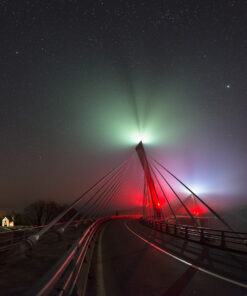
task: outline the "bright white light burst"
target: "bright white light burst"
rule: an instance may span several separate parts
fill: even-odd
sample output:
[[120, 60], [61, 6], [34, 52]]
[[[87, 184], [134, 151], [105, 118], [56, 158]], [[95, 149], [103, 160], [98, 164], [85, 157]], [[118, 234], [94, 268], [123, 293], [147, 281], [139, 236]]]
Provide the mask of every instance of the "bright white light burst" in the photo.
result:
[[151, 140], [148, 134], [144, 133], [134, 132], [131, 134], [131, 140], [134, 144], [138, 144], [141, 140], [144, 144], [150, 143]]
[[[186, 184], [194, 193], [198, 195], [208, 193], [209, 191], [206, 187], [200, 184], [196, 184], [190, 185]], [[185, 193], [190, 194], [190, 193], [184, 186], [183, 191]]]

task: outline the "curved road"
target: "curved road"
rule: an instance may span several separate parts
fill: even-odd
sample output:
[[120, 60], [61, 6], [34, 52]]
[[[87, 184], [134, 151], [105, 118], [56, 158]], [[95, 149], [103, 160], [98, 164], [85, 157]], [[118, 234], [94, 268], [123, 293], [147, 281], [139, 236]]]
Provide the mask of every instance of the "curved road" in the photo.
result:
[[123, 295], [134, 296], [141, 295], [156, 296], [179, 295], [243, 295], [247, 296], [247, 256], [243, 255], [238, 255], [231, 253], [206, 247], [153, 230], [141, 224], [138, 220], [124, 219], [120, 219], [111, 221], [105, 225], [100, 234], [92, 265], [92, 270], [90, 274], [86, 295], [114, 296]]

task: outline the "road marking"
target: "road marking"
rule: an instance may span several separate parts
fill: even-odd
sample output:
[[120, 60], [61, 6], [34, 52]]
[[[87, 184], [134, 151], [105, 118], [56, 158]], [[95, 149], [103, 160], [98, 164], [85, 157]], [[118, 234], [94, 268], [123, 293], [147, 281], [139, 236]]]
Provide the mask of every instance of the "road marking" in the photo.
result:
[[100, 233], [98, 241], [97, 256], [97, 277], [96, 282], [97, 280], [96, 291], [96, 295], [103, 296], [105, 296], [105, 291], [103, 273], [102, 253], [102, 239], [103, 233], [105, 229], [105, 226], [102, 231]]
[[237, 285], [241, 287], [247, 288], [247, 284], [242, 283], [228, 278], [217, 274], [209, 271], [205, 269], [195, 265], [180, 258], [168, 252], [147, 240], [139, 235], [131, 229], [129, 227], [126, 222], [124, 224], [129, 231], [143, 241], [161, 252], [181, 262], [198, 270], [205, 273], [217, 278], [218, 278], [231, 283]]

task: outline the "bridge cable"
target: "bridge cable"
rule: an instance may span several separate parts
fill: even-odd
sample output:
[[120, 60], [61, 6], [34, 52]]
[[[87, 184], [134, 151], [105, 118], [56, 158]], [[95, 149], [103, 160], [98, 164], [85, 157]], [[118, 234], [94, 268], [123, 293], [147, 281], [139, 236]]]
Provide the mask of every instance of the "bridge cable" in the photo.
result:
[[150, 208], [149, 193], [149, 189], [147, 185], [148, 184], [144, 184], [146, 185], [146, 213], [147, 219], [149, 216], [149, 220], [151, 216]]
[[101, 213], [101, 216], [104, 215], [103, 212], [105, 212], [105, 205], [109, 200], [111, 196], [115, 190], [117, 186], [119, 183], [119, 178], [118, 181], [115, 182], [104, 195], [105, 195], [99, 202], [98, 206], [93, 209], [92, 209], [90, 214], [92, 217], [96, 217], [100, 215], [98, 214]]
[[172, 173], [165, 167], [157, 161], [154, 158], [153, 160], [169, 174], [174, 178], [182, 185], [192, 194], [205, 206], [221, 221], [224, 225], [232, 231], [234, 232], [233, 228], [220, 216], [209, 206], [196, 194], [187, 186], [177, 177]]
[[115, 175], [112, 175], [106, 182], [93, 196], [94, 197], [92, 197], [83, 205], [87, 206], [100, 191], [111, 179], [117, 175], [120, 171], [121, 170], [125, 167], [123, 166], [126, 165], [127, 165], [128, 161], [128, 159], [126, 163], [127, 164], [123, 164], [121, 168], [119, 168], [117, 172], [116, 171]]
[[178, 199], [185, 209], [191, 218], [194, 223], [198, 226], [200, 225], [198, 223], [190, 211], [186, 206], [182, 200], [173, 188], [169, 183], [166, 178], [162, 175], [158, 168], [154, 165], [153, 165], [154, 167], [158, 172], [163, 179], [172, 191], [174, 194]]
[[77, 204], [78, 204], [83, 197], [91, 191], [99, 184], [108, 176], [114, 171], [121, 165], [124, 163], [126, 163], [126, 160], [110, 171], [102, 177], [93, 185], [81, 195], [65, 210], [57, 216], [40, 231], [37, 234], [29, 236], [29, 237], [27, 240], [31, 242], [31, 244], [33, 244], [37, 242], [44, 233], [45, 233], [57, 222], [67, 213]]
[[143, 188], [144, 186], [143, 191], [143, 214], [144, 220], [145, 218], [146, 214], [145, 216], [146, 206], [146, 180], [144, 177], [144, 184]]
[[151, 192], [149, 186], [147, 186], [147, 194], [148, 202], [149, 208], [148, 206], [149, 210], [149, 219], [150, 221], [152, 216], [154, 220], [155, 216], [154, 218], [156, 211], [154, 211], [154, 207], [152, 198], [151, 197]]
[[151, 218], [151, 214], [150, 203], [149, 192], [149, 188], [147, 184], [147, 182], [145, 183], [146, 189], [146, 210], [147, 218], [148, 216], [150, 220]]
[[[121, 180], [120, 180], [115, 184], [114, 185], [114, 186], [111, 191], [108, 197], [108, 199], [105, 199], [103, 204], [102, 205], [105, 214], [104, 214], [106, 217], [106, 214], [109, 209], [110, 203], [115, 196], [115, 193], [118, 192], [119, 192]], [[96, 216], [96, 217], [98, 216], [98, 212]]]
[[105, 212], [107, 213], [108, 211], [110, 215], [111, 211], [112, 213], [118, 209], [113, 209], [113, 204], [111, 204], [116, 197], [117, 195], [120, 191], [120, 189], [123, 183], [123, 179], [122, 179], [117, 186], [114, 191], [112, 195], [108, 200], [105, 205], [105, 210], [106, 208]]
[[[127, 165], [127, 162], [121, 169], [114, 177], [105, 189], [100, 195], [94, 203], [89, 208], [90, 213], [92, 213], [96, 207], [95, 205], [97, 204], [98, 209], [99, 208], [101, 203], [103, 202], [103, 200], [107, 198], [107, 195], [110, 190], [111, 192], [111, 189], [118, 179], [122, 177], [121, 176], [125, 170]], [[94, 208], [92, 207], [95, 206]]]
[[[121, 169], [114, 177], [108, 185], [93, 204], [91, 205], [90, 206], [88, 210], [91, 211], [93, 210], [93, 208], [97, 203], [101, 203], [104, 199], [105, 198], [106, 198], [109, 191], [116, 182], [121, 176], [123, 172], [124, 171], [127, 164], [127, 162], [123, 168], [121, 168]], [[97, 205], [99, 208], [99, 204]]]
[[[68, 221], [64, 227], [61, 227], [60, 232], [63, 232], [66, 228], [76, 217], [76, 216], [81, 215], [81, 211], [85, 208], [87, 204], [91, 202], [94, 198], [100, 191], [111, 179], [114, 176], [119, 172], [124, 165], [124, 162], [120, 167], [116, 169], [116, 171], [112, 173], [112, 175], [106, 182], [104, 179], [105, 183], [97, 190], [97, 192], [87, 200], [85, 204], [82, 205], [77, 213]], [[84, 219], [86, 216], [84, 213], [81, 217], [81, 219]]]
[[155, 177], [156, 180], [162, 192], [162, 193], [166, 200], [172, 213], [174, 217], [176, 222], [177, 222], [177, 218], [173, 209], [172, 210], [172, 206], [171, 206], [169, 201], [164, 191], [162, 186], [161, 185], [160, 181], [159, 181], [157, 176], [152, 167], [151, 165], [151, 171]]
[[[153, 175], [154, 175], [156, 180], [159, 185], [162, 192], [165, 197], [166, 199], [166, 197], [161, 186], [155, 173], [152, 167], [153, 166], [150, 166], [150, 170]], [[158, 195], [157, 196], [158, 201], [160, 204], [160, 210], [164, 220], [165, 220], [165, 216], [162, 208], [161, 205]], [[169, 205], [170, 206], [169, 202], [168, 201], [167, 199], [167, 201]]]
[[119, 191], [121, 185], [122, 185], [124, 177], [125, 179], [126, 174], [129, 164], [128, 163], [122, 173], [121, 178], [119, 178], [118, 183], [118, 185], [112, 190], [113, 192], [111, 193], [112, 197], [110, 196], [109, 197], [105, 202], [104, 208], [105, 207], [106, 209], [107, 205], [109, 208], [110, 203], [109, 205], [110, 201], [114, 198], [113, 197], [115, 197], [115, 192], [118, 191]]
[[[77, 216], [82, 213], [80, 212], [87, 207], [87, 206], [98, 194], [106, 185], [121, 169], [124, 164], [122, 164], [114, 173], [113, 172], [111, 177], [107, 180], [103, 184], [87, 201], [81, 206], [78, 212], [79, 213], [77, 213], [66, 223], [67, 225], [63, 228], [65, 229], [76, 217]], [[85, 214], [81, 217], [84, 218], [85, 218]]]
[[[113, 205], [110, 204], [115, 198], [118, 193], [119, 193], [121, 187], [126, 179], [127, 173], [127, 171], [129, 167], [127, 167], [125, 171], [123, 173], [122, 179], [120, 179], [119, 185], [116, 189], [113, 196], [112, 195], [112, 199], [111, 197], [109, 201], [108, 200], [107, 211], [108, 211], [110, 207], [110, 210], [112, 210]], [[116, 193], [117, 191], [117, 194]]]
[[[115, 195], [116, 190], [120, 187], [120, 185], [122, 178], [118, 178], [118, 179], [113, 185], [110, 189], [109, 191], [109, 195], [107, 192], [106, 198], [102, 201], [100, 208], [101, 208], [100, 210], [98, 206], [96, 213], [95, 211], [94, 216], [95, 217], [97, 217], [98, 216], [100, 212], [102, 213], [102, 207], [104, 210], [103, 212], [106, 213], [106, 208], [109, 203], [114, 195]], [[101, 213], [101, 217], [102, 215]]]
[[116, 187], [112, 190], [111, 195], [108, 196], [108, 199], [105, 199], [104, 203], [105, 203], [104, 207], [106, 207], [110, 204], [109, 203], [113, 198], [115, 194], [115, 192], [118, 188], [119, 189], [123, 182], [124, 177], [125, 178], [127, 170], [129, 166], [129, 162], [124, 169], [122, 173], [121, 180], [119, 177], [118, 184], [120, 184], [120, 185]]
[[[117, 173], [122, 167], [124, 164], [124, 163], [118, 168], [117, 168], [115, 172], [112, 172], [112, 176], [107, 180], [103, 184], [86, 202], [82, 205], [78, 211], [65, 225], [61, 227], [59, 231], [62, 232], [64, 232], [66, 228], [70, 225], [73, 220], [80, 215], [81, 215], [81, 211], [89, 204], [106, 185]], [[79, 218], [84, 219], [86, 215], [84, 214]]]

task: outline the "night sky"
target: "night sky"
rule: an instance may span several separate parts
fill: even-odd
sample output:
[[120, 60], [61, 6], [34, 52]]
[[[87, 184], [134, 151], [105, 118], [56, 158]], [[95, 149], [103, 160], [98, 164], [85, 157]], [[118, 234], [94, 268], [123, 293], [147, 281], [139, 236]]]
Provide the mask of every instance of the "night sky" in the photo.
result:
[[[247, 135], [246, 131], [247, 117], [247, 22], [246, 18], [247, 2], [242, 0], [171, 0], [167, 1], [119, 0], [110, 1], [48, 0], [0, 0], [0, 144], [0, 209], [22, 209], [31, 202], [40, 199], [52, 199], [62, 203], [72, 201], [102, 175], [128, 157], [132, 152], [139, 138], [143, 139], [148, 153], [156, 157], [209, 202], [221, 204], [246, 204], [247, 178]], [[135, 190], [133, 183], [127, 188]], [[138, 172], [137, 166], [131, 172]]]

